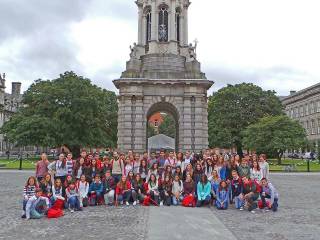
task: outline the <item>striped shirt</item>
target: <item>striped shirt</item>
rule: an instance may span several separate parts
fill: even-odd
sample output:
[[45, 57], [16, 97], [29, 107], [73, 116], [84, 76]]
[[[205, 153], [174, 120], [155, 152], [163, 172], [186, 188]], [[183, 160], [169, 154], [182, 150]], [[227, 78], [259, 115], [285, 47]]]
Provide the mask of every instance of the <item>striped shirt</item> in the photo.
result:
[[24, 187], [24, 191], [23, 195], [25, 199], [26, 198], [28, 199], [34, 196], [35, 196], [35, 194], [36, 186], [34, 185], [32, 186], [26, 186]]
[[72, 175], [73, 171], [74, 160], [73, 162], [72, 158], [71, 160], [66, 160], [66, 165], [67, 173], [68, 175]]

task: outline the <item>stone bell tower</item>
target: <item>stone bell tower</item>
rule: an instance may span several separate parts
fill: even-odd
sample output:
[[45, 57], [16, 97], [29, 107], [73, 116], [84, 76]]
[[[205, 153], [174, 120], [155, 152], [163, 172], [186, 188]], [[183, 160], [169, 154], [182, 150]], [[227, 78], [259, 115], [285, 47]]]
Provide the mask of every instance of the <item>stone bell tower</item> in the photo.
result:
[[118, 148], [123, 151], [133, 150], [137, 152], [147, 151], [147, 131], [148, 119], [155, 113], [161, 111], [170, 113], [176, 121], [176, 151], [182, 151], [191, 150], [197, 152], [208, 147], [208, 125], [207, 102], [207, 90], [212, 86], [213, 82], [206, 79], [205, 74], [201, 72], [200, 63], [197, 59], [196, 53], [197, 41], [189, 45], [188, 36], [188, 9], [190, 5], [190, 0], [136, 0], [136, 4], [138, 8], [138, 42], [130, 46], [130, 59], [126, 65], [126, 69], [119, 79], [113, 81], [119, 92], [118, 131]]

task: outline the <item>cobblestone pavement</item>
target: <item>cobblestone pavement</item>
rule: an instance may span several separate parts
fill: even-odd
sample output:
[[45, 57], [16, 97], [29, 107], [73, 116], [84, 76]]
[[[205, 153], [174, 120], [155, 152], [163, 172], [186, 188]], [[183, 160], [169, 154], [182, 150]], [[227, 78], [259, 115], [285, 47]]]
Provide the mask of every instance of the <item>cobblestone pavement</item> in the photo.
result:
[[271, 212], [260, 212], [259, 210], [254, 214], [247, 212], [242, 212], [232, 209], [225, 211], [221, 211], [213, 210], [216, 215], [233, 234], [240, 240], [255, 240], [259, 239], [268, 240], [284, 240], [288, 239], [297, 240], [316, 240], [320, 239], [320, 190], [319, 186], [320, 182], [320, 174], [271, 174], [272, 182], [279, 191], [280, 195], [279, 207], [279, 211], [275, 213]]
[[[156, 226], [150, 226], [149, 215], [150, 207], [122, 207], [117, 208], [100, 206], [87, 208], [82, 212], [76, 212], [72, 214], [67, 211], [64, 217], [57, 219], [47, 219], [26, 221], [20, 218], [21, 212], [21, 198], [23, 185], [30, 172], [20, 172], [0, 171], [0, 239], [36, 239], [40, 237], [46, 239], [62, 239], [66, 240], [73, 239], [146, 239], [151, 228], [162, 228], [161, 223]], [[260, 239], [269, 240], [285, 239], [306, 240], [313, 240], [320, 239], [320, 207], [319, 203], [320, 195], [319, 185], [320, 179], [320, 174], [309, 175], [305, 174], [272, 174], [272, 181], [280, 193], [279, 211], [275, 213], [271, 212], [264, 213], [258, 211], [254, 214], [247, 212], [242, 212], [232, 209], [225, 211], [218, 211], [211, 207], [214, 219], [220, 220], [235, 237], [240, 240]], [[173, 207], [162, 207], [165, 214], [173, 215], [178, 213], [185, 214], [184, 208], [170, 211]], [[201, 227], [201, 221], [207, 220], [206, 224], [210, 224], [207, 219], [202, 219], [197, 209], [191, 209], [188, 211], [195, 211], [194, 218], [188, 221], [196, 221]], [[162, 224], [185, 224], [183, 217], [180, 223], [173, 222], [171, 223], [166, 222]], [[183, 239], [196, 239], [190, 235]], [[212, 226], [219, 226], [214, 224], [213, 218]]]
[[81, 212], [70, 213], [67, 211], [64, 217], [57, 219], [48, 219], [44, 218], [40, 220], [32, 220], [28, 221], [20, 218], [21, 214], [21, 202], [22, 190], [25, 179], [29, 176], [30, 172], [9, 173], [11, 172], [0, 171], [0, 187], [1, 191], [0, 204], [0, 239], [34, 239], [56, 239], [54, 240], [62, 239], [66, 240], [73, 239], [120, 239], [145, 239], [149, 212], [149, 208], [137, 207], [118, 207], [120, 208], [102, 206], [86, 208]]

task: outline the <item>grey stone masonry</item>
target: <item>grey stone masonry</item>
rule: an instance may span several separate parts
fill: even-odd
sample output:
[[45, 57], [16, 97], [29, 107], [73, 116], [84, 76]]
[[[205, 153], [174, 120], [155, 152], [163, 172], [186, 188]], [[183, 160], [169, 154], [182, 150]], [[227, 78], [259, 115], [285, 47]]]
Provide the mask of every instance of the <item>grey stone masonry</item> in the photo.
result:
[[[212, 81], [207, 80], [205, 75], [201, 70], [201, 65], [196, 56], [197, 41], [192, 44], [188, 44], [188, 9], [190, 4], [188, 0], [140, 0], [136, 1], [138, 8], [138, 43], [131, 46], [130, 60], [126, 63], [126, 68], [119, 79], [113, 81], [119, 92], [118, 131], [118, 148], [122, 151], [133, 150], [137, 152], [147, 151], [147, 126], [148, 120], [155, 112], [166, 112], [172, 115], [176, 122], [176, 150], [183, 151], [190, 150], [198, 152], [208, 147], [208, 124], [207, 101], [207, 90], [213, 85]], [[165, 21], [160, 24], [158, 14], [164, 14]]]

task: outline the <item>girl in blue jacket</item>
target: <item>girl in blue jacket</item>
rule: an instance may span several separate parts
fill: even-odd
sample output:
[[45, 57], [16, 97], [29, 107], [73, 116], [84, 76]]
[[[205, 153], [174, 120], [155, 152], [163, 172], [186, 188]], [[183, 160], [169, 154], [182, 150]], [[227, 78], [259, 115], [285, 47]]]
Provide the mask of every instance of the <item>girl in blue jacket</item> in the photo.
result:
[[220, 182], [220, 186], [217, 194], [216, 205], [217, 209], [222, 210], [226, 210], [228, 207], [229, 197], [228, 186], [227, 182], [223, 180], [223, 181]]
[[97, 205], [102, 204], [104, 200], [103, 199], [103, 185], [101, 181], [100, 180], [100, 176], [98, 175], [96, 175], [93, 182], [90, 185], [89, 189], [89, 193], [90, 205]]
[[197, 207], [200, 207], [205, 204], [211, 206], [209, 205], [211, 198], [211, 184], [208, 180], [206, 175], [204, 174], [202, 174], [200, 180], [197, 185]]

